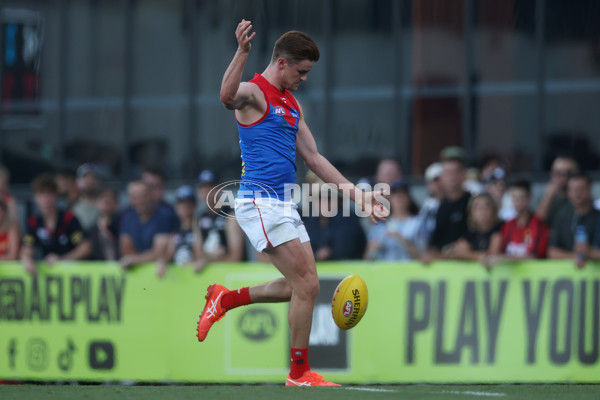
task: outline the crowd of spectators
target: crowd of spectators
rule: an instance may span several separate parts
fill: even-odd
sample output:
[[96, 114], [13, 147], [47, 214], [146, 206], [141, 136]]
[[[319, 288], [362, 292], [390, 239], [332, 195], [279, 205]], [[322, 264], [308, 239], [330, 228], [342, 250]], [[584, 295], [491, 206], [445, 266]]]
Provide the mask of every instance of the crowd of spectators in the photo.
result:
[[[534, 207], [531, 183], [527, 180], [510, 178], [506, 165], [497, 157], [486, 158], [477, 170], [468, 168], [466, 153], [459, 147], [448, 147], [441, 152], [440, 159], [425, 170], [424, 181], [427, 194], [419, 207], [399, 163], [391, 158], [380, 162], [372, 178], [362, 178], [361, 183], [388, 183], [391, 191], [386, 196], [390, 206], [390, 217], [375, 226], [366, 218], [342, 212], [342, 199], [335, 190], [322, 190], [325, 184], [310, 171], [305, 178], [310, 198], [317, 200], [312, 213], [302, 216], [317, 261], [358, 259], [392, 261], [419, 260], [426, 264], [442, 259], [475, 260], [490, 268], [500, 263], [534, 258], [571, 259], [580, 269], [589, 260], [600, 260], [600, 212], [595, 208], [590, 177], [579, 170], [576, 160], [561, 155], [554, 160], [542, 198]], [[199, 175], [195, 186], [185, 185], [177, 187], [173, 204], [166, 200], [167, 179], [159, 169], [148, 168], [126, 186], [127, 202], [122, 208], [119, 192], [103, 182], [94, 164], [84, 164], [76, 170], [61, 170], [54, 174], [45, 173], [35, 178], [31, 185], [35, 211], [20, 224], [16, 202], [9, 189], [10, 173], [0, 165], [0, 260], [20, 260], [28, 273], [37, 272], [37, 260], [51, 265], [60, 260], [104, 260], [117, 262], [125, 270], [144, 263], [154, 263], [158, 277], [164, 276], [170, 265], [193, 268], [197, 272], [213, 262], [265, 261], [264, 256], [251, 251], [230, 207], [218, 204], [220, 178], [214, 171], [204, 170]]]
[[18, 217], [18, 207], [9, 187], [10, 173], [0, 165], [0, 260], [20, 260], [28, 273], [36, 274], [39, 260], [51, 265], [59, 261], [80, 260], [116, 261], [125, 270], [144, 263], [155, 263], [158, 277], [164, 276], [169, 265], [189, 266], [198, 271], [209, 263], [217, 261], [242, 261], [246, 258], [244, 236], [235, 219], [226, 217], [225, 210], [215, 210], [216, 197], [208, 195], [218, 183], [218, 176], [209, 170], [200, 172], [196, 187], [184, 185], [176, 189], [174, 206], [165, 199], [167, 184], [165, 175], [159, 169], [145, 169], [136, 180], [129, 182], [126, 188], [127, 200], [122, 208], [119, 191], [103, 182], [94, 164], [84, 164], [76, 170], [62, 170], [53, 174], [45, 173], [38, 176], [31, 183], [34, 211], [21, 223]]
[[[408, 187], [402, 180], [392, 183], [389, 199], [391, 206], [391, 215], [387, 222], [371, 229], [365, 258], [381, 260], [415, 259], [427, 264], [440, 259], [474, 260], [490, 268], [502, 262], [536, 258], [571, 259], [577, 267], [582, 268], [588, 260], [600, 260], [600, 211], [596, 210], [591, 188], [592, 184], [589, 176], [579, 171], [576, 159], [559, 155], [552, 164], [550, 181], [546, 184], [543, 196], [533, 213], [531, 183], [521, 179], [509, 179], [506, 167], [498, 158], [493, 157], [486, 160], [479, 171], [468, 170], [466, 154], [462, 148], [450, 147], [441, 151], [440, 160], [427, 168], [425, 175], [429, 196], [423, 204], [417, 217], [422, 231], [414, 235], [398, 234], [398, 218], [406, 220], [412, 214], [401, 211], [402, 217], [398, 217], [398, 210], [406, 207], [396, 200], [398, 189]], [[381, 251], [383, 242], [388, 244], [384, 247], [397, 247], [395, 256]]]

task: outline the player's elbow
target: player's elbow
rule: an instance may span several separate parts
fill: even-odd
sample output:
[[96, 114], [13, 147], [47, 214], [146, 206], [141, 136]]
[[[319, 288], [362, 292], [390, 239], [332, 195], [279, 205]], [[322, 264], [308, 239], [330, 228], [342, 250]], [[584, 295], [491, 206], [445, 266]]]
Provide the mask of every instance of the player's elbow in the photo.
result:
[[235, 96], [230, 94], [230, 92], [223, 88], [220, 93], [220, 100], [223, 105], [227, 108], [230, 109], [234, 109]]
[[232, 98], [229, 96], [221, 94], [220, 99], [221, 103], [223, 104], [225, 108], [229, 109], [233, 109], [233, 98]]

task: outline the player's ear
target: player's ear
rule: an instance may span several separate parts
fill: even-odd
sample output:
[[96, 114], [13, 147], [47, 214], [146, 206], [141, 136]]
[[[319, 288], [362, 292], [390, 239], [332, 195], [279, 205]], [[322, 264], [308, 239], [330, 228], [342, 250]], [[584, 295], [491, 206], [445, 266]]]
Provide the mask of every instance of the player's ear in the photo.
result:
[[281, 57], [277, 60], [277, 64], [280, 70], [281, 69], [282, 69], [289, 65], [286, 59], [282, 57]]

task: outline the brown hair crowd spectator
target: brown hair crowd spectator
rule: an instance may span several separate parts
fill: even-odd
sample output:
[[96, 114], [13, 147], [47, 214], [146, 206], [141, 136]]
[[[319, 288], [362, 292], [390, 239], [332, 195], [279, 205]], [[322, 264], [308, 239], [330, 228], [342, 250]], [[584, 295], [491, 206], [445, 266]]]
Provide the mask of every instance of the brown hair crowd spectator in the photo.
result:
[[34, 260], [43, 260], [49, 265], [60, 260], [82, 260], [87, 258], [91, 251], [91, 245], [74, 213], [70, 210], [64, 211], [59, 209], [57, 205], [58, 188], [51, 174], [43, 174], [34, 179], [32, 186], [35, 202], [39, 211], [39, 215], [32, 215], [28, 218], [26, 234], [23, 239], [23, 245], [21, 249], [21, 259], [26, 270], [30, 273], [34, 273], [38, 270]]

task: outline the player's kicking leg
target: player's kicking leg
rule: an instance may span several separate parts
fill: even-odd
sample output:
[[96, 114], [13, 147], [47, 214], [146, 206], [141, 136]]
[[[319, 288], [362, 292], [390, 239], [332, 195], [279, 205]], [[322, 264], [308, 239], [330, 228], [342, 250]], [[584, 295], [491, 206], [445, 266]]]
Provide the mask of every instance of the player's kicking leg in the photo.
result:
[[207, 302], [198, 325], [198, 340], [203, 341], [213, 323], [222, 318], [229, 309], [252, 303], [290, 301], [290, 305], [288, 317], [290, 327], [291, 359], [291, 369], [286, 382], [286, 386], [340, 386], [333, 383], [325, 381], [322, 376], [310, 370], [308, 362], [308, 344], [312, 322], [312, 317], [315, 301], [319, 291], [319, 285], [314, 258], [309, 242], [301, 243], [298, 238], [267, 250], [270, 260], [279, 270], [284, 275], [285, 279], [279, 279], [263, 284], [231, 291], [220, 285], [213, 285], [209, 287], [206, 298]]

